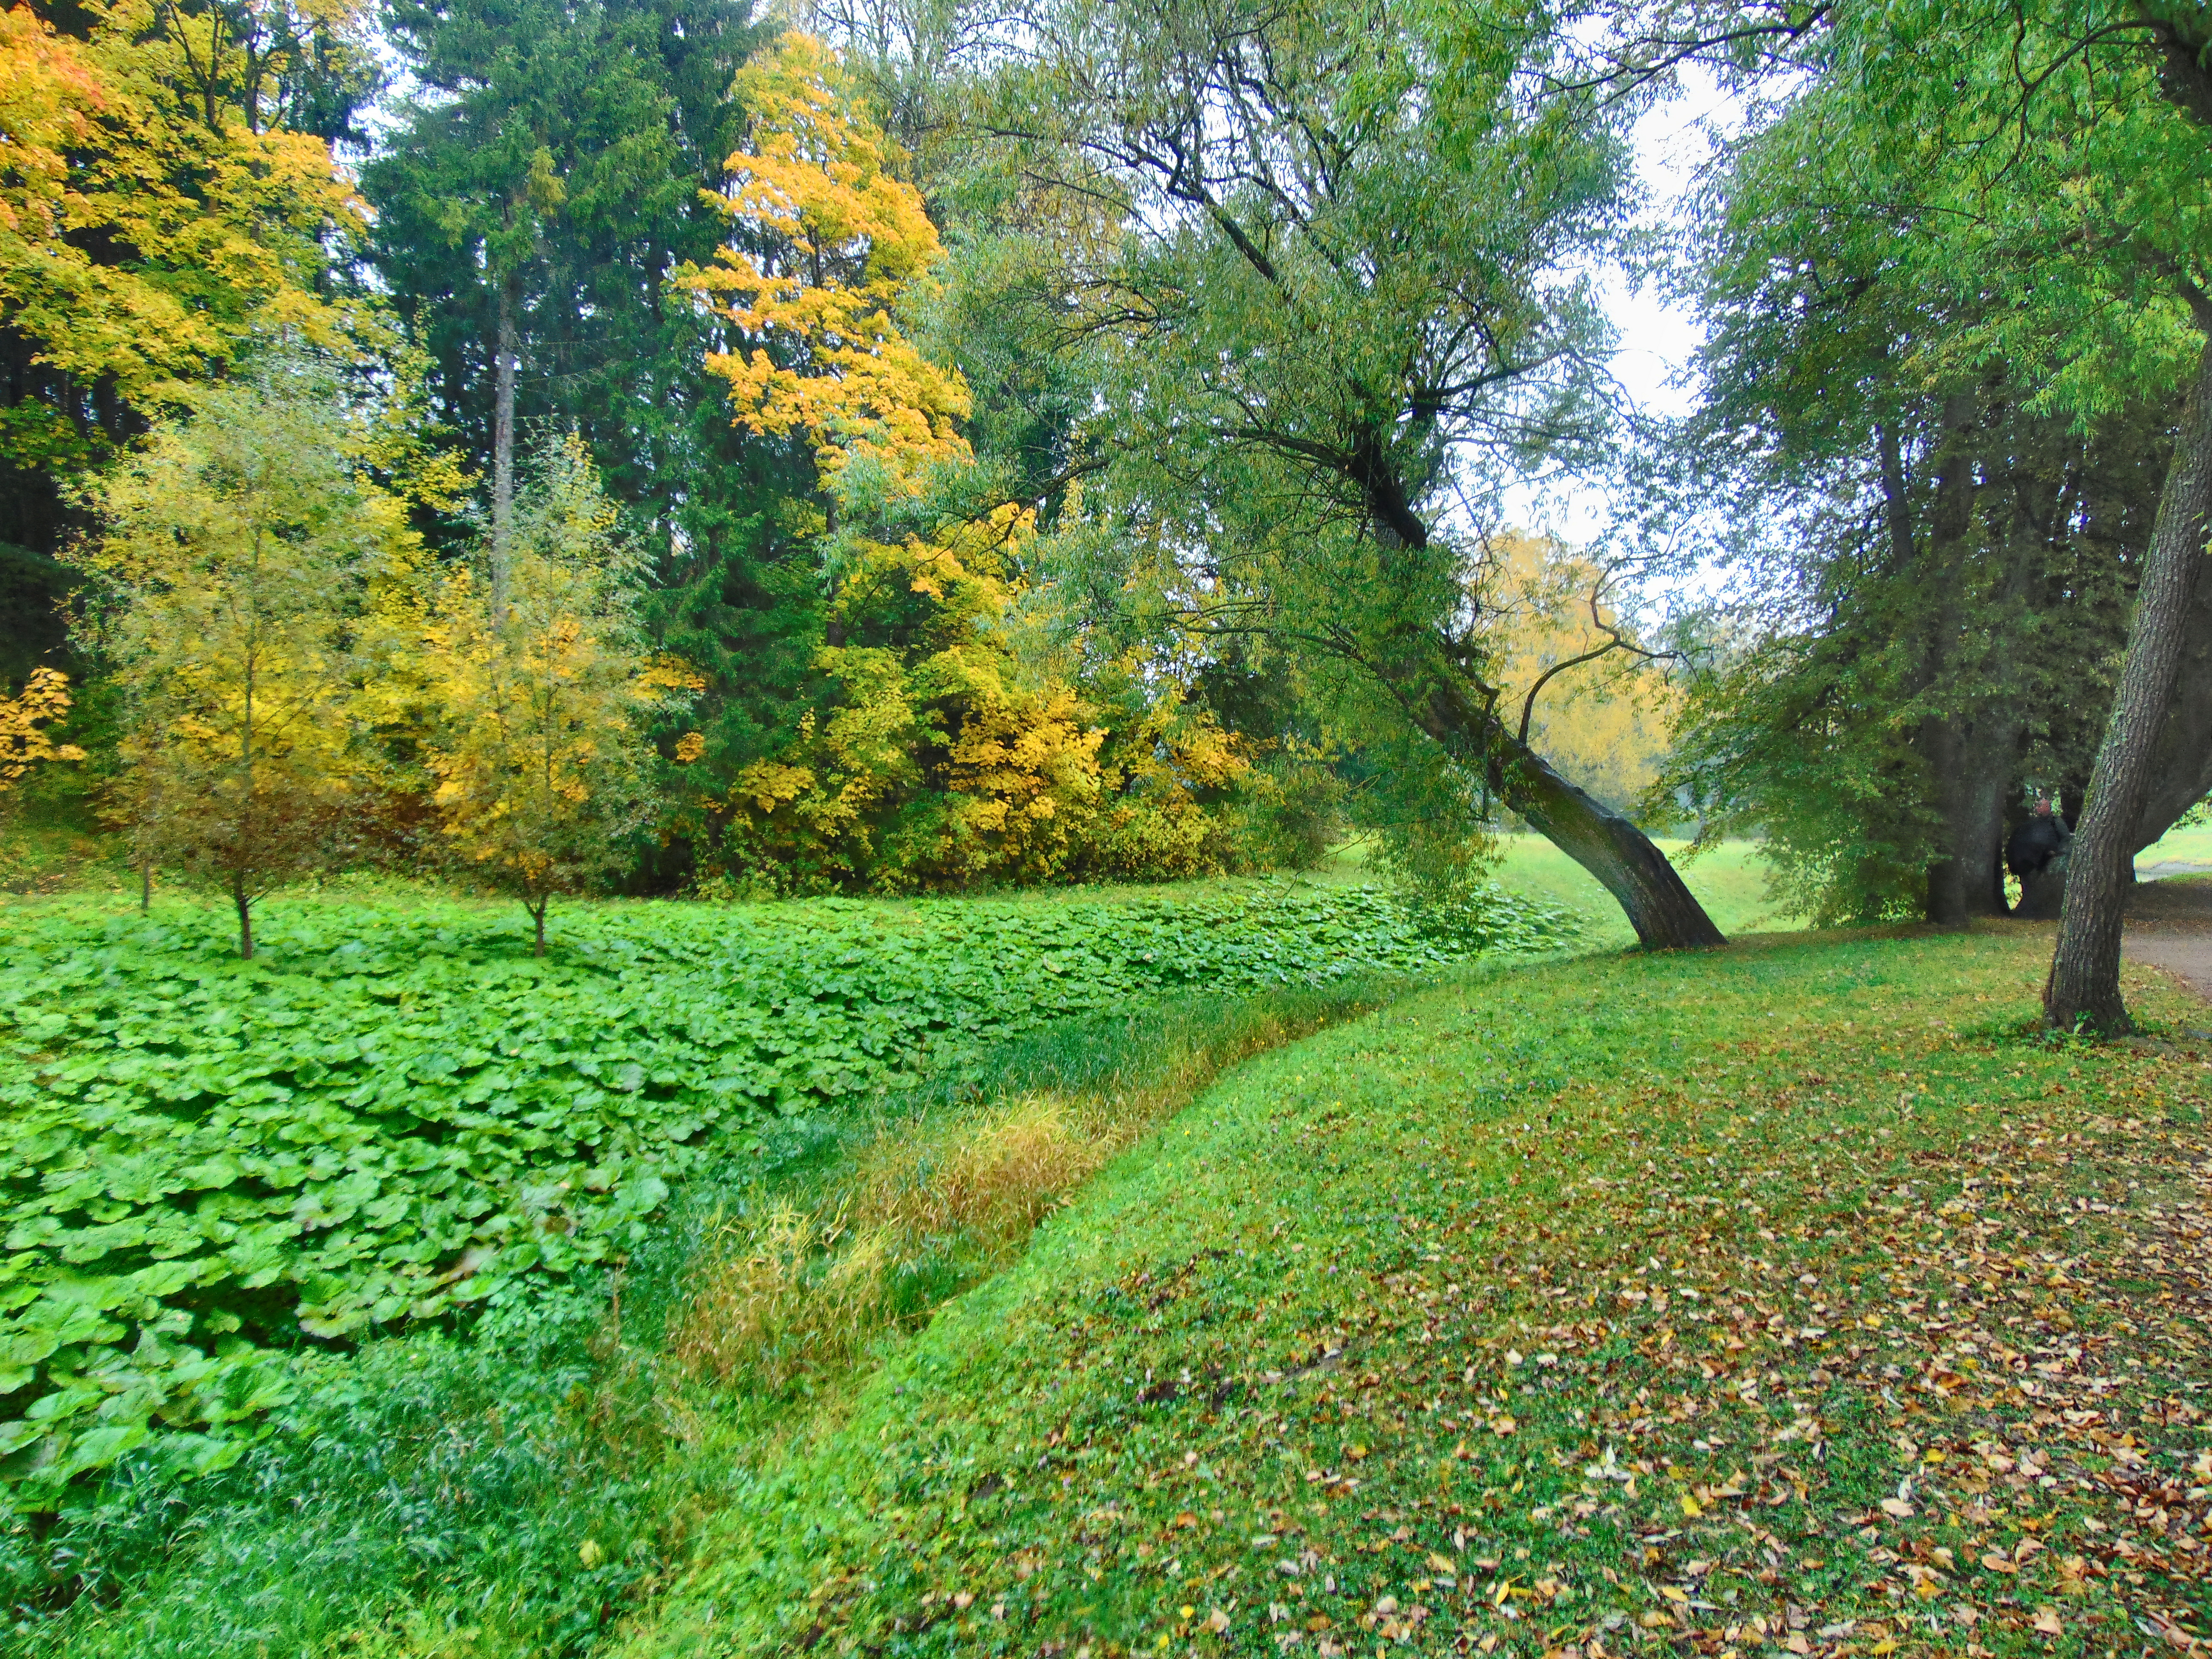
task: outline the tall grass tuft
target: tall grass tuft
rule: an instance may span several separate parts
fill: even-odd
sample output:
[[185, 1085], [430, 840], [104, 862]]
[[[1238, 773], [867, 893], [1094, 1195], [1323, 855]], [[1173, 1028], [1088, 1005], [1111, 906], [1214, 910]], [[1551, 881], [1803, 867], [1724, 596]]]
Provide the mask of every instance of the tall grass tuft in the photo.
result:
[[938, 1306], [1017, 1257], [1035, 1229], [1112, 1158], [1190, 1101], [1226, 1067], [1379, 1003], [1373, 987], [1297, 993], [1235, 1002], [1201, 997], [1036, 1033], [999, 1056], [994, 1076], [949, 1080], [900, 1121], [886, 1122], [807, 1210], [781, 1202], [720, 1222], [690, 1277], [694, 1288], [668, 1327], [664, 1352], [678, 1376], [732, 1389], [781, 1390], [849, 1371], [883, 1335], [922, 1324]]

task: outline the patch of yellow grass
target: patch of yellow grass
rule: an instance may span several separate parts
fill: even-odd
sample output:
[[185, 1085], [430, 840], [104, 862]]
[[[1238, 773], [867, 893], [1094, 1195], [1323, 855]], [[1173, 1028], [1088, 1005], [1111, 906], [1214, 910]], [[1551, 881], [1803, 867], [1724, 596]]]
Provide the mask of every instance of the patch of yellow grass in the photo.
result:
[[1192, 1099], [1222, 1068], [1305, 1032], [1280, 1019], [1261, 1018], [1219, 1047], [1191, 1049], [1141, 1088], [1115, 1087], [1096, 1094], [1027, 1093], [944, 1124], [920, 1124], [878, 1137], [838, 1191], [811, 1212], [780, 1205], [718, 1229], [692, 1295], [670, 1328], [665, 1351], [684, 1372], [724, 1384], [783, 1389], [804, 1376], [836, 1373], [853, 1364], [900, 1316], [895, 1279], [933, 1255], [957, 1259], [964, 1281], [998, 1268], [1018, 1255], [1036, 1227], [1114, 1156]]

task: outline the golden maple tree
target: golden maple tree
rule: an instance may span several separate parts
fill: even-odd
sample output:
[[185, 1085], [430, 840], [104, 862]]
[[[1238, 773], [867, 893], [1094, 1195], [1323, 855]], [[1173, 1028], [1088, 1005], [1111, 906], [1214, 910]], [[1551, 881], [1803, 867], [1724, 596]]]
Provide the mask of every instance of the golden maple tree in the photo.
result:
[[733, 92], [750, 121], [748, 147], [729, 157], [730, 184], [714, 199], [743, 237], [726, 242], [709, 267], [686, 269], [678, 283], [713, 307], [740, 343], [708, 358], [707, 368], [729, 382], [736, 421], [762, 436], [811, 435], [823, 474], [835, 475], [857, 459], [880, 460], [910, 490], [927, 461], [967, 461], [969, 449], [953, 424], [969, 411], [968, 390], [957, 374], [930, 363], [898, 326], [893, 314], [944, 258], [944, 247], [918, 192], [890, 171], [896, 149], [866, 115], [832, 49], [814, 37], [790, 31], [740, 70]]
[[54, 668], [41, 666], [32, 671], [21, 693], [14, 698], [0, 696], [0, 797], [12, 791], [38, 763], [57, 761], [73, 762], [86, 759], [85, 751], [76, 745], [53, 742], [52, 730], [71, 708], [68, 675]]
[[679, 286], [721, 319], [734, 343], [708, 365], [730, 385], [733, 420], [761, 436], [802, 436], [811, 443], [824, 504], [818, 550], [831, 584], [827, 639], [815, 665], [838, 689], [834, 706], [807, 716], [783, 752], [744, 769], [726, 803], [725, 851], [740, 865], [790, 887], [955, 888], [985, 879], [1044, 880], [1077, 870], [1103, 875], [1198, 873], [1218, 863], [1218, 836], [1196, 806], [1198, 792], [1228, 787], [1249, 769], [1231, 738], [1200, 714], [1155, 696], [1117, 763], [1102, 760], [1110, 734], [1026, 614], [1023, 555], [1039, 532], [1031, 506], [990, 499], [959, 423], [969, 412], [969, 390], [958, 373], [930, 362], [898, 322], [927, 293], [945, 252], [918, 191], [896, 175], [901, 155], [877, 125], [832, 50], [811, 36], [788, 32], [741, 70], [735, 92], [750, 120], [745, 147], [729, 159], [730, 184], [716, 198], [733, 231], [711, 266], [684, 271]]
[[[283, 125], [276, 89], [286, 78], [283, 52], [240, 52], [230, 8], [190, 15], [155, 0], [116, 0], [94, 8], [84, 38], [63, 37], [25, 5], [0, 13], [0, 128], [9, 139], [0, 159], [0, 320], [32, 342], [52, 395], [21, 398], [0, 414], [0, 456], [25, 467], [70, 469], [99, 457], [103, 441], [72, 408], [94, 387], [147, 415], [173, 405], [178, 391], [233, 363], [256, 340], [277, 336], [334, 347], [367, 326], [368, 311], [322, 283], [332, 243], [364, 228], [360, 204], [323, 140]], [[294, 19], [288, 38], [359, 36], [368, 22], [366, 7], [339, 5]], [[238, 14], [265, 33], [275, 7]], [[210, 65], [258, 64], [249, 80]]]

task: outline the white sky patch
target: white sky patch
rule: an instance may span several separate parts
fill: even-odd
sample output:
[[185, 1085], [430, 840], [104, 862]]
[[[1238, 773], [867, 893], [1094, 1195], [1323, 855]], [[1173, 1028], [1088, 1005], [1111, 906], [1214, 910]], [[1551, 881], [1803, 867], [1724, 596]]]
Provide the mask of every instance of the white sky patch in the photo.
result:
[[[1687, 414], [1699, 395], [1689, 365], [1705, 337], [1694, 307], [1667, 300], [1652, 281], [1636, 285], [1627, 272], [1613, 266], [1597, 273], [1597, 287], [1620, 338], [1609, 368], [1626, 403], [1639, 412], [1662, 416]], [[1740, 100], [1692, 65], [1676, 95], [1647, 111], [1632, 131], [1632, 146], [1650, 198], [1641, 221], [1662, 230], [1679, 223], [1700, 171], [1711, 158], [1714, 137], [1734, 132], [1745, 114]], [[1553, 533], [1571, 543], [1588, 543], [1613, 520], [1613, 503], [1605, 481], [1558, 476], [1511, 486], [1501, 495], [1506, 521], [1522, 527]]]

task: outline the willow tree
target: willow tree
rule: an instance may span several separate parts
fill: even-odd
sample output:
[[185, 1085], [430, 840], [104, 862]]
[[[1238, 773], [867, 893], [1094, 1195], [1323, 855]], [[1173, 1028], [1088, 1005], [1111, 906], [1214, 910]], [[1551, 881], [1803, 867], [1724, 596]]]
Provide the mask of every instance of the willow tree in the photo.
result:
[[984, 124], [1036, 203], [1032, 217], [1060, 269], [1027, 285], [1043, 333], [1091, 354], [1103, 380], [1089, 441], [1112, 471], [1097, 493], [1149, 538], [1164, 563], [1157, 586], [1201, 636], [1262, 635], [1376, 698], [1416, 739], [1407, 756], [1462, 781], [1433, 798], [1486, 787], [1601, 880], [1651, 948], [1717, 945], [1721, 935], [1657, 848], [1629, 820], [1570, 782], [1530, 745], [1523, 708], [1503, 692], [1475, 526], [1453, 504], [1482, 485], [1586, 456], [1603, 435], [1602, 368], [1611, 342], [1586, 276], [1622, 231], [1631, 181], [1622, 133], [1632, 104], [1569, 88], [1568, 33], [1542, 5], [1510, 1], [1445, 9], [1397, 0], [1329, 0], [1291, 9], [1240, 0], [1036, 0], [1012, 36], [1019, 66], [1000, 76]]

